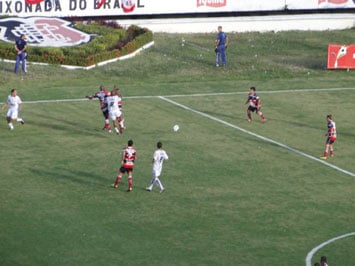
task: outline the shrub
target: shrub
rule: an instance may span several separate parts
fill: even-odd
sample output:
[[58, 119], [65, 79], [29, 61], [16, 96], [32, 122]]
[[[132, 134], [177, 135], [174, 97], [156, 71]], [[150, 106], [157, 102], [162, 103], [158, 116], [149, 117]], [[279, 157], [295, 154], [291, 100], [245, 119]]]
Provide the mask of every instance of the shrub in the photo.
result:
[[[134, 51], [153, 40], [153, 36], [152, 32], [145, 28], [141, 28], [135, 25], [131, 25], [126, 31], [115, 21], [108, 21], [101, 20], [97, 21], [75, 22], [73, 27], [93, 36], [93, 40], [89, 43], [78, 46], [70, 47], [42, 47], [28, 46], [29, 61], [54, 64], [62, 64], [80, 66], [89, 66], [107, 60], [125, 55]], [[15, 52], [13, 48], [13, 44], [2, 42], [0, 42], [0, 58], [9, 59], [13, 60], [15, 57]]]

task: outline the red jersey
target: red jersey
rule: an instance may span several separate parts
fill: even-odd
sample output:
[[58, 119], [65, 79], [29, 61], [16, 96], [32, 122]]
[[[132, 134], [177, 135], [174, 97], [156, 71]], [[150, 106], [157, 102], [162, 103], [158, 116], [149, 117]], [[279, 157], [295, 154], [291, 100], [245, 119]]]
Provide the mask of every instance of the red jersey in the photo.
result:
[[131, 146], [128, 146], [124, 148], [122, 152], [122, 165], [124, 168], [133, 169], [134, 165], [134, 162], [137, 156], [137, 153], [135, 148]]
[[248, 97], [249, 106], [254, 107], [258, 107], [260, 103], [260, 99], [259, 96], [258, 96], [255, 94], [249, 94]]
[[327, 134], [328, 134], [328, 138], [331, 140], [336, 140], [336, 126], [334, 121], [328, 121], [327, 125], [328, 129]]

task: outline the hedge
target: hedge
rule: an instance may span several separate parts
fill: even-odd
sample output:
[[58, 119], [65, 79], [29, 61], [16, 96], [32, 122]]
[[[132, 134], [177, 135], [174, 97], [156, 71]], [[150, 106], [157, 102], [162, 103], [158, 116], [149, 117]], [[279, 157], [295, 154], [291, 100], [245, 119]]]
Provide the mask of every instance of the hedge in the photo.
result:
[[[28, 46], [29, 61], [36, 62], [54, 64], [61, 64], [77, 66], [90, 66], [100, 62], [119, 57], [130, 53], [138, 49], [149, 42], [153, 41], [153, 33], [147, 29], [132, 25], [125, 30], [120, 25], [113, 21], [90, 21], [85, 23], [81, 22], [73, 23], [73, 27], [94, 36], [92, 41], [83, 45], [68, 47], [44, 47]], [[14, 60], [15, 56], [14, 44], [4, 42], [0, 42], [0, 58]]]

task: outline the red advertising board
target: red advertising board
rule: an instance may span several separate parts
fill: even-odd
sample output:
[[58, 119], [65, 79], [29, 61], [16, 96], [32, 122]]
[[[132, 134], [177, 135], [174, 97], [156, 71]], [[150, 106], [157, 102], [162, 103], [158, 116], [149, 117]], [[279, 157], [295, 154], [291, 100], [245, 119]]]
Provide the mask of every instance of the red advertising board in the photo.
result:
[[328, 63], [327, 65], [328, 69], [355, 69], [355, 45], [342, 45], [330, 44], [328, 47]]

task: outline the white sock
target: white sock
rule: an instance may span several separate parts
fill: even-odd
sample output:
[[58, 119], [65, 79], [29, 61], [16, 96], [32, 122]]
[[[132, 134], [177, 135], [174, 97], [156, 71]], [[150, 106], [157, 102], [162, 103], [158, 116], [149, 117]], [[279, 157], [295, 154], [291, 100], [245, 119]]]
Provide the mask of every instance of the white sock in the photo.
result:
[[12, 130], [14, 129], [14, 127], [12, 123], [10, 123], [12, 122], [8, 123], [9, 128]]
[[161, 190], [165, 189], [164, 188], [159, 178], [157, 177], [155, 182], [159, 185], [160, 189]]

